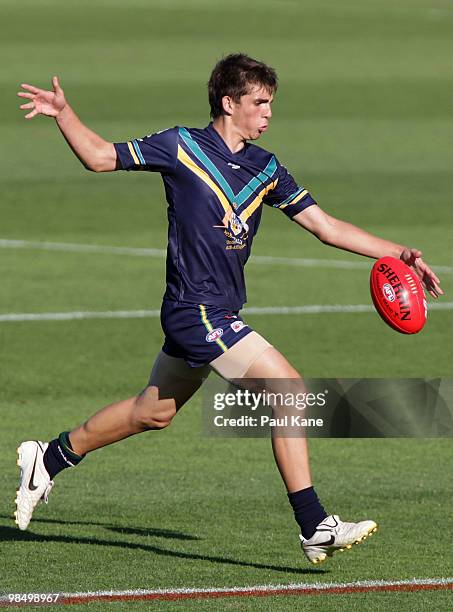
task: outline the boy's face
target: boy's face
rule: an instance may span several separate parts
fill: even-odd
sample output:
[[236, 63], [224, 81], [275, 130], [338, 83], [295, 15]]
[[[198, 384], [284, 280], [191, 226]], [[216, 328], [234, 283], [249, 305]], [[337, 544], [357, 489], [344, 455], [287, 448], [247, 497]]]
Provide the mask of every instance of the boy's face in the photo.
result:
[[269, 90], [262, 86], [258, 85], [252, 85], [249, 92], [241, 97], [239, 102], [235, 102], [229, 98], [229, 109], [233, 124], [241, 135], [246, 140], [255, 140], [259, 138], [263, 132], [267, 130], [272, 113], [271, 106], [273, 99], [273, 94]]

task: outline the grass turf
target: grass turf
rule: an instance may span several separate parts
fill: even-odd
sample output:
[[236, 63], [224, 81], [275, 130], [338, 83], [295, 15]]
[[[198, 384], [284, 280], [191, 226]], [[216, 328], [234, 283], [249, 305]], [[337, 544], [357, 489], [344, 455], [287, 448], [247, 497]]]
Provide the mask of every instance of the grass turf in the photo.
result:
[[[82, 170], [49, 119], [38, 118], [27, 124], [15, 109], [14, 90], [22, 80], [45, 86], [54, 72], [60, 75], [68, 97], [85, 121], [109, 140], [121, 140], [175, 124], [204, 125], [208, 116], [204, 85], [215, 58], [240, 48], [275, 64], [281, 79], [272, 128], [261, 144], [273, 150], [328, 211], [391, 239], [422, 247], [429, 262], [445, 266], [452, 239], [450, 193], [452, 131], [449, 90], [453, 67], [451, 48], [453, 14], [448, 2], [440, 0], [431, 8], [420, 0], [372, 2], [249, 2], [254, 27], [243, 17], [244, 3], [181, 2], [105, 1], [56, 3], [6, 0], [3, 9], [6, 23], [0, 44], [5, 61], [0, 69], [3, 185], [0, 238], [165, 248], [166, 218], [160, 179], [143, 174], [92, 175]], [[298, 548], [297, 531], [266, 440], [212, 440], [201, 437], [200, 395], [195, 397], [167, 431], [139, 436], [95, 453], [78, 469], [60, 476], [47, 508], [40, 508], [28, 532], [20, 533], [10, 518], [16, 479], [14, 448], [23, 438], [49, 438], [81, 421], [103, 404], [130, 395], [142, 387], [162, 338], [157, 319], [141, 320], [26, 323], [0, 323], [2, 423], [0, 453], [4, 493], [0, 507], [1, 591], [10, 592], [208, 586], [452, 576], [451, 558], [445, 547], [429, 544], [439, 540], [438, 517], [443, 532], [451, 530], [451, 491], [447, 468], [450, 448], [447, 440], [316, 440], [311, 443], [316, 486], [327, 508], [354, 520], [368, 514], [380, 522], [380, 532], [363, 546], [317, 569], [306, 565]], [[372, 313], [289, 316], [251, 316], [247, 318], [307, 376], [451, 376], [452, 345], [445, 333], [451, 326], [451, 312], [432, 312], [426, 330], [412, 339], [393, 333]], [[123, 256], [2, 249], [0, 313], [158, 308], [164, 280], [164, 260]], [[247, 272], [250, 306], [369, 302], [366, 271], [250, 265]], [[446, 592], [259, 598], [194, 602], [109, 604], [114, 608], [198, 609], [359, 609], [448, 609]], [[254, 248], [254, 254], [296, 257], [355, 259], [352, 255], [331, 251], [303, 233], [275, 211], [268, 210]], [[452, 275], [445, 274], [442, 285], [451, 295]], [[88, 605], [89, 609], [105, 609], [106, 603]]]

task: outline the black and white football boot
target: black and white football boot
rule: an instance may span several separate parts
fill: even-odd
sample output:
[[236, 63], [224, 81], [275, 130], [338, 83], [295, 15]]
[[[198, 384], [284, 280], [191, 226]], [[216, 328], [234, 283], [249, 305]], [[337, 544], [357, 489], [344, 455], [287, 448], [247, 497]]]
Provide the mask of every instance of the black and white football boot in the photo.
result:
[[327, 557], [331, 557], [334, 552], [351, 549], [353, 544], [358, 544], [377, 531], [377, 524], [371, 520], [367, 520], [356, 523], [342, 522], [338, 515], [330, 515], [323, 520], [317, 527], [315, 532], [310, 539], [306, 539], [300, 534], [300, 538], [302, 549], [308, 560], [314, 564], [318, 564], [326, 560]]
[[20, 485], [16, 493], [16, 511], [14, 512], [16, 525], [22, 530], [26, 530], [30, 522], [34, 509], [40, 500], [48, 504], [48, 496], [54, 484], [45, 468], [43, 460], [44, 453], [49, 444], [38, 441], [25, 441], [17, 449], [18, 457], [17, 464], [20, 468]]

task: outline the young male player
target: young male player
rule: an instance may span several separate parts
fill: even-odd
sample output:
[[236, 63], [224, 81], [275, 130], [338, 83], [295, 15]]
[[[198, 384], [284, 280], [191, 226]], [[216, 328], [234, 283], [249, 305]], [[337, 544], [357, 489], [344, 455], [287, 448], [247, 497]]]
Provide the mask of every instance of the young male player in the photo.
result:
[[[260, 219], [263, 203], [281, 210], [289, 218], [327, 244], [373, 258], [389, 255], [400, 258], [413, 268], [431, 295], [435, 297], [442, 293], [438, 278], [422, 260], [420, 251], [378, 238], [350, 224], [334, 218], [323, 211], [304, 187], [298, 186], [274, 155], [248, 142], [257, 139], [268, 129], [273, 96], [277, 88], [277, 76], [272, 68], [243, 54], [224, 57], [215, 67], [209, 80], [209, 99], [213, 121], [204, 129], [171, 128], [145, 137], [118, 144], [108, 142], [86, 127], [68, 104], [57, 77], [52, 78], [53, 91], [48, 91], [26, 84], [18, 95], [30, 101], [20, 107], [29, 111], [27, 120], [40, 114], [53, 117], [70, 147], [86, 168], [96, 172], [120, 170], [143, 170], [161, 172], [168, 204], [169, 238], [167, 257], [167, 283], [161, 314], [165, 342], [153, 366], [148, 386], [137, 395], [104, 408], [78, 427], [47, 443], [27, 440], [18, 449], [21, 481], [16, 500], [16, 521], [20, 529], [26, 529], [39, 499], [46, 501], [56, 475], [65, 468], [77, 465], [88, 452], [141, 432], [166, 427], [183, 404], [189, 400], [212, 368], [225, 379], [255, 379], [292, 379], [303, 389], [299, 374], [278, 350], [242, 321], [239, 311], [246, 299], [243, 272]], [[301, 531], [300, 539], [304, 553], [312, 563], [320, 563], [338, 549], [350, 548], [376, 530], [376, 522], [369, 520], [353, 523], [342, 522], [337, 515], [327, 515], [312, 486], [306, 440], [302, 437], [272, 437], [274, 456]]]

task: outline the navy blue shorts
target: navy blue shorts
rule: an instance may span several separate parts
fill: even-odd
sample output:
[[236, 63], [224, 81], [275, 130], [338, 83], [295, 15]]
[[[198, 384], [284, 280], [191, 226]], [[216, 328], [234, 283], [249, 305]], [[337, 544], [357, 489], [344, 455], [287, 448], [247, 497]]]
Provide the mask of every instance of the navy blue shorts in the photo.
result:
[[211, 362], [222, 354], [253, 330], [244, 323], [238, 311], [232, 311], [216, 306], [186, 303], [164, 300], [161, 309], [161, 324], [165, 335], [165, 339], [162, 350], [170, 356], [184, 359], [192, 367], [201, 367]]

